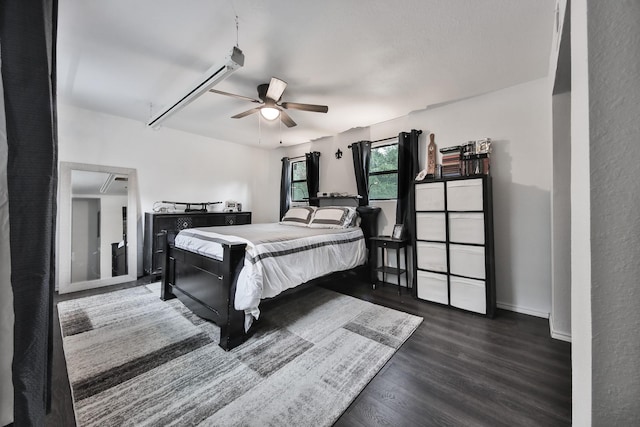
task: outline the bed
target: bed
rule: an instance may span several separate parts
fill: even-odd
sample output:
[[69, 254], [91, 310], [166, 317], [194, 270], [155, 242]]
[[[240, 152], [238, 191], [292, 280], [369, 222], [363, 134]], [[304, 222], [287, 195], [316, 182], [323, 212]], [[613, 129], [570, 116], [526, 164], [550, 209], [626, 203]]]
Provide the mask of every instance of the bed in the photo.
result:
[[[243, 343], [251, 333], [251, 323], [260, 316], [259, 304], [262, 299], [276, 298], [308, 284], [314, 284], [348, 272], [356, 272], [361, 275], [369, 274], [367, 268], [369, 237], [377, 235], [377, 218], [380, 208], [365, 206], [356, 208], [330, 207], [302, 207], [290, 209], [280, 223], [201, 228], [182, 230], [171, 245], [164, 239], [165, 253], [161, 292], [161, 299], [166, 300], [176, 297], [194, 313], [217, 324], [220, 328], [220, 347], [229, 350]], [[338, 210], [344, 213], [338, 221]]]

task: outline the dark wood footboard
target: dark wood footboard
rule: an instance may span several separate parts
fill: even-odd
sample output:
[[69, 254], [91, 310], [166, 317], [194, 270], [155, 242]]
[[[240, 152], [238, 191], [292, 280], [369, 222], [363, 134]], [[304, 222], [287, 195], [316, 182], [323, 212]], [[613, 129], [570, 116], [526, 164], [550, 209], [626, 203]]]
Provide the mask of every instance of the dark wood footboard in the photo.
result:
[[[217, 260], [169, 245], [165, 231], [164, 239], [164, 255], [161, 295], [161, 300], [168, 300], [177, 297], [187, 307], [196, 314], [217, 324], [220, 328], [220, 347], [227, 351], [243, 343], [249, 335], [244, 331], [245, 313], [234, 309], [234, 302], [238, 277], [244, 264], [246, 243], [233, 243], [223, 240], [217, 240], [223, 246], [223, 260]], [[377, 234], [377, 218], [380, 208], [366, 206], [357, 208], [362, 220], [361, 226], [367, 246], [369, 246], [369, 238]], [[313, 284], [346, 272], [337, 272], [315, 280], [308, 283]], [[360, 266], [352, 270], [365, 272], [370, 269]]]
[[161, 299], [166, 300], [178, 297], [182, 303], [199, 316], [212, 321], [220, 327], [220, 346], [227, 351], [239, 345], [247, 339], [244, 329], [245, 313], [234, 309], [234, 299], [238, 275], [244, 264], [245, 250], [246, 244], [220, 241], [224, 251], [222, 260], [213, 259], [168, 245], [165, 237], [165, 253], [161, 291]]

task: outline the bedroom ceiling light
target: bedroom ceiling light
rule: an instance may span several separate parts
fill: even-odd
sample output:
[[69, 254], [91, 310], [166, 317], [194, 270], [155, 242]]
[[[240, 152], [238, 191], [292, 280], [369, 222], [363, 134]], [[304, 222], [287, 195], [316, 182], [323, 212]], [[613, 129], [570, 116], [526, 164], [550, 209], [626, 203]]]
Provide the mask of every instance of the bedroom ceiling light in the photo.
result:
[[280, 113], [281, 112], [277, 109], [272, 107], [264, 107], [260, 109], [261, 116], [262, 115], [266, 120], [270, 120], [270, 121], [274, 120], [279, 117]]
[[235, 45], [230, 54], [222, 65], [214, 65], [200, 78], [179, 96], [175, 102], [169, 104], [153, 116], [146, 125], [153, 128], [158, 128], [162, 121], [166, 119], [190, 103], [204, 93], [208, 92], [211, 88], [225, 79], [235, 71], [243, 66], [244, 62], [244, 56], [242, 51]]

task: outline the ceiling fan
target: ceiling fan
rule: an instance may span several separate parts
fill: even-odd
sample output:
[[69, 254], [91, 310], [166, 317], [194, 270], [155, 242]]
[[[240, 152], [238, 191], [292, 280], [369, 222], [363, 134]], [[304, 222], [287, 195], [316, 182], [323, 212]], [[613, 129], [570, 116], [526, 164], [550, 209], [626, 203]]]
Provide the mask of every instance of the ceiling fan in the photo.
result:
[[261, 84], [257, 87], [259, 100], [252, 98], [221, 91], [214, 89], [209, 89], [210, 92], [237, 98], [260, 104], [260, 106], [232, 116], [232, 118], [242, 118], [258, 112], [267, 120], [274, 120], [280, 117], [282, 122], [288, 127], [296, 126], [296, 122], [282, 109], [291, 109], [324, 113], [328, 113], [328, 107], [323, 105], [306, 104], [289, 102], [283, 102], [279, 103], [281, 97], [287, 85], [287, 83], [273, 76], [269, 84]]

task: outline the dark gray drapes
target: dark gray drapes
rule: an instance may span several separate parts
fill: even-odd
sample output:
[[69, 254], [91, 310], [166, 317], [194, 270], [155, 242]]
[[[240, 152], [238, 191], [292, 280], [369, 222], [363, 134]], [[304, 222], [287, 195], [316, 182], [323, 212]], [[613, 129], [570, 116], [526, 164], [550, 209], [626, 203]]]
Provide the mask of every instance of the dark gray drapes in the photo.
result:
[[5, 0], [0, 3], [0, 38], [8, 152], [7, 171], [11, 264], [11, 281], [14, 311], [14, 352], [12, 370], [14, 393], [14, 426], [43, 425], [50, 399], [52, 315], [52, 301], [54, 285], [54, 252], [57, 175], [57, 147], [55, 121], [55, 50], [57, 11], [57, 0]]
[[290, 192], [291, 184], [291, 174], [290, 159], [286, 157], [281, 159], [282, 163], [281, 179], [280, 196], [280, 220], [288, 210], [290, 206], [291, 198]]
[[320, 152], [311, 152], [305, 154], [306, 164], [306, 173], [308, 193], [309, 197], [316, 197], [319, 190], [319, 164]]
[[361, 197], [360, 202], [360, 206], [365, 206], [369, 204], [368, 188], [369, 180], [371, 149], [371, 141], [360, 141], [351, 144], [350, 147], [352, 152], [357, 189], [358, 193]]
[[404, 233], [407, 238], [411, 238], [411, 230], [413, 230], [413, 216], [411, 213], [411, 187], [418, 171], [418, 138], [422, 131], [413, 129], [410, 133], [402, 132], [398, 135], [398, 189], [396, 213], [396, 224], [404, 224]]

